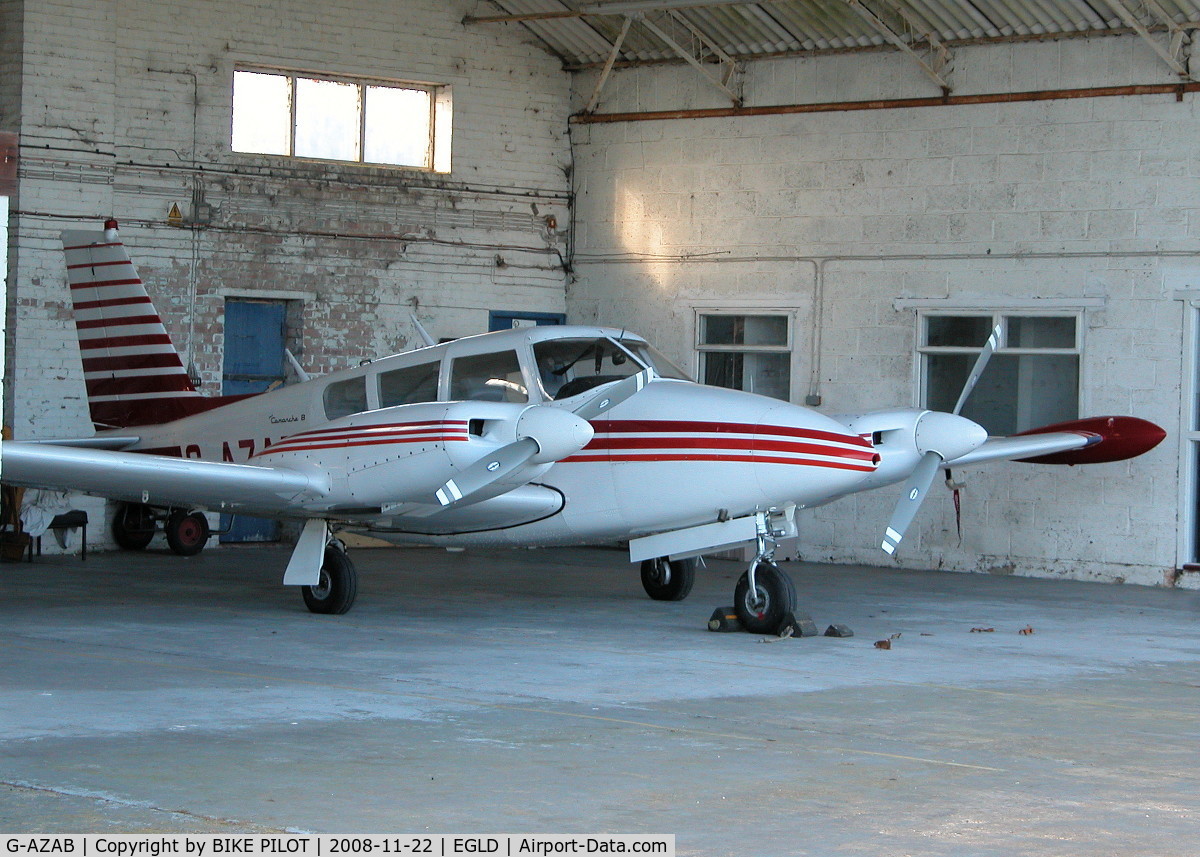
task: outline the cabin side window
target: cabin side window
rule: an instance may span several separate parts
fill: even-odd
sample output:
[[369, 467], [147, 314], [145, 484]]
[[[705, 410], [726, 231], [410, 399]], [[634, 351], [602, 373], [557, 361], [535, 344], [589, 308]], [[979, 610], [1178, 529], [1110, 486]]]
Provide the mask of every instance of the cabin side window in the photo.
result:
[[454, 359], [451, 368], [450, 399], [455, 400], [492, 401], [523, 403], [528, 401], [528, 392], [521, 371], [518, 356], [514, 350], [461, 357]]
[[380, 406], [385, 407], [407, 404], [438, 401], [438, 381], [440, 362], [435, 362], [406, 367], [380, 373], [379, 380]]
[[331, 383], [325, 388], [323, 396], [324, 407], [327, 419], [331, 420], [368, 410], [365, 376], [360, 376]]

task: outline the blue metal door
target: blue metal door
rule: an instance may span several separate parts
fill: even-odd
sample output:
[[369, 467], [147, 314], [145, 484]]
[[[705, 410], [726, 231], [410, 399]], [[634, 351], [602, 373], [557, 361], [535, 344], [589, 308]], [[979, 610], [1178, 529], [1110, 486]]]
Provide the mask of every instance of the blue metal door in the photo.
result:
[[[226, 395], [260, 393], [285, 379], [286, 317], [286, 303], [281, 301], [265, 301], [230, 298], [225, 303], [225, 347], [222, 392]], [[278, 523], [270, 519], [222, 515], [220, 542], [276, 541], [278, 537]]]

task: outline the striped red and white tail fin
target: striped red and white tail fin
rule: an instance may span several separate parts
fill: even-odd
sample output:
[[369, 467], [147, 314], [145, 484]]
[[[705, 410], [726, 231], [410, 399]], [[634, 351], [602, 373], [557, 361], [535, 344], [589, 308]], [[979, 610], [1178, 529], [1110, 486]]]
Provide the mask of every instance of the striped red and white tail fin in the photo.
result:
[[116, 220], [108, 220], [103, 231], [64, 231], [62, 237], [91, 416], [98, 429], [162, 423], [214, 407], [219, 401], [201, 396], [196, 390], [118, 234]]

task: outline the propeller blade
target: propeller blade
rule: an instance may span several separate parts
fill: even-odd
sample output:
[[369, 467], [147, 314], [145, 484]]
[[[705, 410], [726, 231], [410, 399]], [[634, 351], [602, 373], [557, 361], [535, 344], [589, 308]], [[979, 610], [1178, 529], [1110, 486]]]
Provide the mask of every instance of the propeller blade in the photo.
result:
[[539, 464], [557, 460], [578, 451], [591, 440], [591, 427], [588, 422], [642, 390], [651, 378], [651, 370], [644, 370], [612, 385], [577, 408], [573, 413], [547, 406], [534, 406], [523, 413], [518, 425], [519, 439], [498, 449], [463, 470], [460, 474], [446, 482], [435, 494], [443, 508], [461, 502], [528, 463]]
[[1002, 327], [999, 323], [993, 330], [972, 369], [961, 393], [951, 413], [958, 415], [977, 384], [994, 351], [1000, 346], [1002, 335]]
[[889, 555], [893, 554], [919, 509], [933, 483], [943, 459], [937, 452], [929, 451], [924, 454], [917, 466], [904, 485], [903, 495], [894, 510], [885, 533], [881, 547]]
[[586, 420], [593, 419], [624, 401], [644, 388], [651, 378], [651, 370], [643, 370], [608, 387], [601, 393], [585, 402], [573, 411], [576, 415]]
[[436, 493], [436, 497], [443, 507], [456, 503], [474, 494], [527, 463], [540, 449], [538, 442], [529, 436], [499, 448], [463, 470], [460, 474], [446, 482]]

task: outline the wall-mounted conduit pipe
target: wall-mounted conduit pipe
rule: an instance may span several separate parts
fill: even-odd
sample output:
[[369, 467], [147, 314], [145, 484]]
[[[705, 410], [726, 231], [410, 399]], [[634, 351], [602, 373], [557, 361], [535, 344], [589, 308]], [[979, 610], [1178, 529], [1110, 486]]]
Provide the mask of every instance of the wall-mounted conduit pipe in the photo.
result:
[[1186, 94], [1200, 92], [1200, 83], [1189, 82], [1031, 91], [1012, 93], [992, 93], [855, 101], [658, 111], [587, 114], [575, 114], [570, 120], [577, 124], [590, 124], [691, 119], [773, 116], [782, 115], [978, 105], [1111, 97], [1161, 95], [1175, 95], [1178, 101]]

